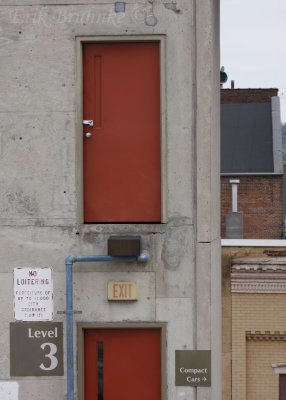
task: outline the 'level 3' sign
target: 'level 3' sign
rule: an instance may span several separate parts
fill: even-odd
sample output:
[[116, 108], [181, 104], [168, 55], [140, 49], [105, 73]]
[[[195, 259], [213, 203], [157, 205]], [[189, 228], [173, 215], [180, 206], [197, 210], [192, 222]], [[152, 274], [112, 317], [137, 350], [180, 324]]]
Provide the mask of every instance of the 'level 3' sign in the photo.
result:
[[135, 282], [109, 282], [108, 285], [108, 300], [119, 301], [128, 301], [133, 300], [133, 301], [138, 299], [137, 292], [137, 283]]
[[63, 376], [63, 324], [60, 322], [23, 322], [19, 323], [10, 323], [10, 372], [11, 376]]

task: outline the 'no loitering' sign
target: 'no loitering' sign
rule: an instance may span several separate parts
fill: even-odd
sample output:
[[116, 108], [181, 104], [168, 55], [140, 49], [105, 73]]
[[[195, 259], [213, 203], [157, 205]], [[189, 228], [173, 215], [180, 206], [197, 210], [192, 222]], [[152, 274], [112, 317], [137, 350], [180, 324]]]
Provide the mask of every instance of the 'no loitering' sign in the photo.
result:
[[14, 319], [20, 321], [49, 321], [53, 320], [53, 272], [52, 268], [14, 268]]

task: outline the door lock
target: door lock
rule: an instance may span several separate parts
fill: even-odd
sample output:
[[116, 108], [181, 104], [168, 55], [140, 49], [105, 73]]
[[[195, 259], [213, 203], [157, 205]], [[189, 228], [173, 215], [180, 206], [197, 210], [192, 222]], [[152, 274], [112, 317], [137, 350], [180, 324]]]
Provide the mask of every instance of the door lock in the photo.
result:
[[88, 126], [93, 127], [94, 126], [93, 121], [94, 120], [83, 120], [83, 125], [90, 125]]

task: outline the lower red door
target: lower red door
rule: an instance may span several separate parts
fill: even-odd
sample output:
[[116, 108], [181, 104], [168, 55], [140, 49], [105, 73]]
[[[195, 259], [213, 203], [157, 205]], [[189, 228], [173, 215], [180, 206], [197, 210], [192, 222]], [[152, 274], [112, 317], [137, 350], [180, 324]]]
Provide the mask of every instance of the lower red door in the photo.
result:
[[160, 329], [86, 329], [84, 337], [84, 378], [85, 400], [161, 400], [161, 333]]

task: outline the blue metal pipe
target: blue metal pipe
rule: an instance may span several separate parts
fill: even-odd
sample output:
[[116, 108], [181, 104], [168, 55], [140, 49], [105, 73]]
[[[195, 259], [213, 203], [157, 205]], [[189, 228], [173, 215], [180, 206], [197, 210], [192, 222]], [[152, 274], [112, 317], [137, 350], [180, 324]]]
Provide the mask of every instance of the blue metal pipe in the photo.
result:
[[75, 262], [135, 262], [133, 261], [142, 262], [147, 262], [149, 259], [149, 255], [146, 253], [142, 253], [137, 257], [117, 257], [105, 255], [74, 256], [72, 255], [68, 256], [65, 261], [66, 269], [66, 335], [67, 357], [67, 400], [74, 400], [74, 367], [73, 344], [73, 315], [74, 313], [73, 306], [72, 267]]
[[72, 270], [73, 262], [70, 260], [66, 260], [66, 332], [67, 338], [66, 342], [67, 346], [67, 386], [68, 400], [74, 399], [74, 374], [73, 351], [73, 306], [72, 283]]

